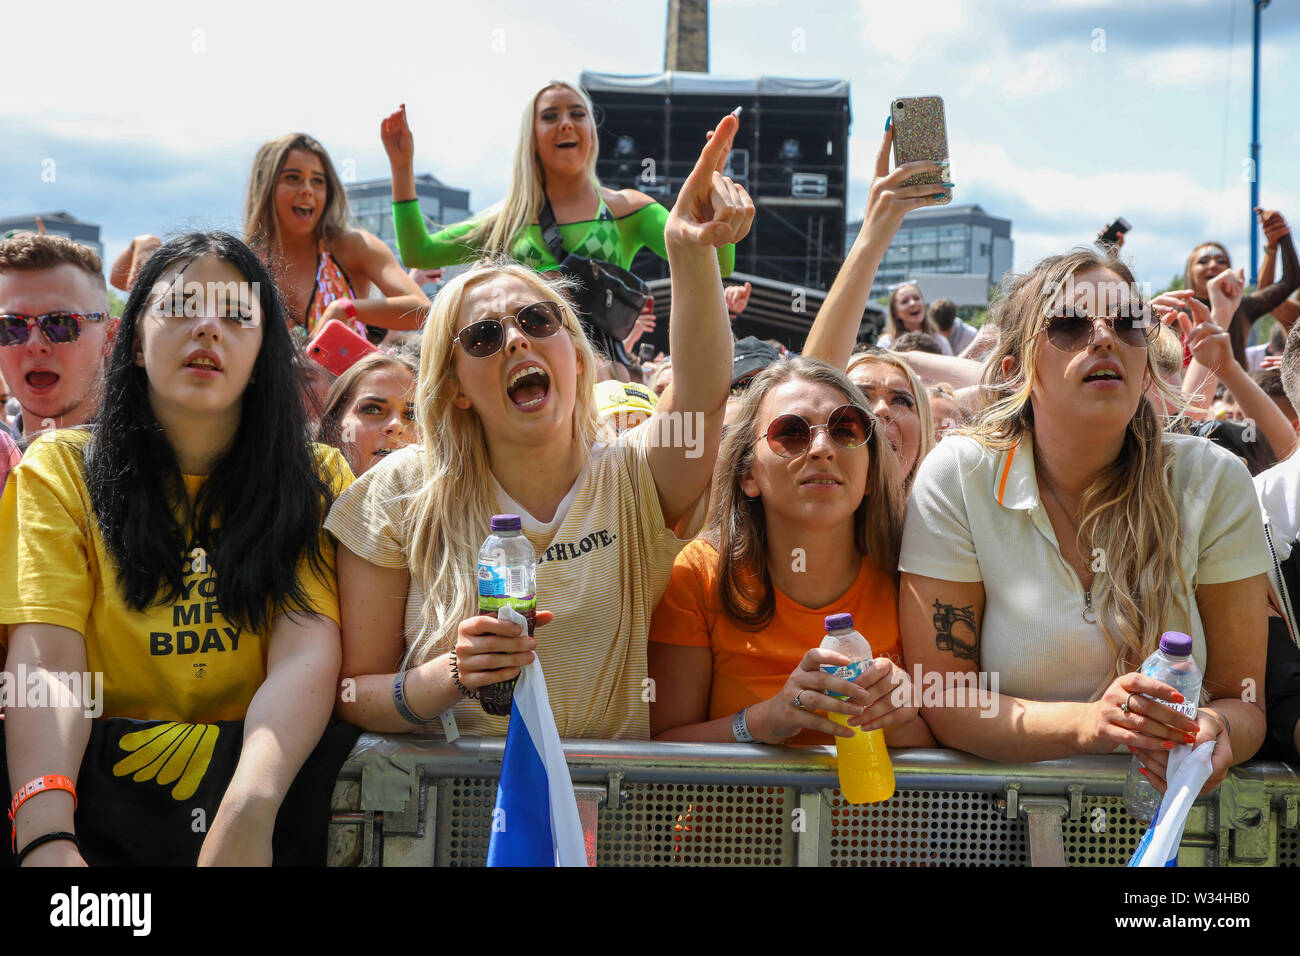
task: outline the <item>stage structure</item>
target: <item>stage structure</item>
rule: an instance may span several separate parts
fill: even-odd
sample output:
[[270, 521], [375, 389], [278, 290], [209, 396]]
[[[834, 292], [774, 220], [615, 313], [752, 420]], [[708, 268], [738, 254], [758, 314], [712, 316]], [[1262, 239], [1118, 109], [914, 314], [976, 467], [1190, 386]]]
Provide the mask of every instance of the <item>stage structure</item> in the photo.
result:
[[[640, 189], [670, 207], [697, 158], [707, 133], [725, 113], [742, 106], [740, 131], [733, 150], [729, 174], [749, 191], [758, 208], [752, 229], [737, 251], [736, 271], [793, 287], [824, 291], [830, 286], [843, 259], [850, 117], [849, 81], [838, 79], [796, 79], [773, 77], [731, 77], [683, 71], [633, 77], [584, 71], [580, 78], [596, 107], [601, 154], [597, 174], [608, 187]], [[643, 250], [632, 269], [648, 280], [667, 276], [667, 263]]]

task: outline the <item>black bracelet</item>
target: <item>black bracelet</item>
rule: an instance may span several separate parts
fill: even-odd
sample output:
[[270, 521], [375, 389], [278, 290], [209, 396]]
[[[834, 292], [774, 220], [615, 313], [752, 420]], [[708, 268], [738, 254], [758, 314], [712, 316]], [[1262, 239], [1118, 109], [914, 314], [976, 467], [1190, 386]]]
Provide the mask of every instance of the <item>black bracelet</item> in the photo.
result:
[[477, 692], [468, 690], [462, 683], [459, 676], [456, 650], [454, 648], [450, 653], [450, 664], [452, 677], [455, 685], [466, 699], [476, 700], [480, 697]]
[[40, 846], [50, 842], [65, 840], [73, 842], [76, 847], [80, 849], [79, 841], [74, 833], [65, 831], [55, 831], [38, 836], [27, 844], [21, 851], [17, 853], [15, 866], [20, 866], [27, 855]]

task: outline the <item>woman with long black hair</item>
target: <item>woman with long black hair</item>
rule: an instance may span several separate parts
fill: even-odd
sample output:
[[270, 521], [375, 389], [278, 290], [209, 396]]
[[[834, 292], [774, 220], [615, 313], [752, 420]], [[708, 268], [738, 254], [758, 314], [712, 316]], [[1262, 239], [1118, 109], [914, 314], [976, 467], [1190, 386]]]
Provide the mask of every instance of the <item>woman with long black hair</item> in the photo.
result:
[[[274, 829], [277, 861], [301, 858], [275, 827], [286, 793], [323, 734], [333, 703], [340, 658], [332, 546], [320, 529], [330, 506], [352, 476], [337, 450], [307, 444], [301, 398], [291, 370], [291, 342], [280, 298], [259, 257], [231, 235], [189, 234], [162, 246], [145, 267], [126, 304], [109, 368], [102, 411], [89, 429], [52, 432], [35, 442], [11, 476], [0, 507], [0, 622], [10, 626], [9, 665], [48, 689], [48, 707], [9, 706], [4, 721], [10, 784], [17, 792], [13, 848], [22, 863], [270, 864]], [[97, 699], [94, 688], [71, 678], [102, 674]], [[132, 832], [131, 817], [148, 813], [147, 825]]]

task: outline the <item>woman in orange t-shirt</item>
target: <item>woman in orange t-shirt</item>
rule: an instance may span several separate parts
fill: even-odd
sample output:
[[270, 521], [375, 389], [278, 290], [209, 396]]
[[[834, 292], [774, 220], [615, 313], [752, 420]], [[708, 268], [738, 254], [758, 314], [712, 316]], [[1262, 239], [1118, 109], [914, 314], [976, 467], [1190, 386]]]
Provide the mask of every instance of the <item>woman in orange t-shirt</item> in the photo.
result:
[[[892, 746], [933, 746], [934, 740], [915, 706], [901, 660], [895, 571], [902, 528], [903, 500], [897, 461], [863, 394], [842, 372], [818, 360], [798, 358], [776, 364], [758, 376], [748, 388], [737, 420], [724, 434], [715, 476], [709, 530], [679, 553], [668, 588], [656, 610], [649, 637], [649, 673], [658, 692], [650, 707], [651, 735], [664, 740], [829, 744], [833, 735], [851, 736], [818, 711], [851, 714], [849, 723], [867, 730], [884, 729]], [[820, 649], [825, 614], [850, 612], [876, 657], [854, 684], [823, 673], [822, 664], [848, 664], [847, 658]]]

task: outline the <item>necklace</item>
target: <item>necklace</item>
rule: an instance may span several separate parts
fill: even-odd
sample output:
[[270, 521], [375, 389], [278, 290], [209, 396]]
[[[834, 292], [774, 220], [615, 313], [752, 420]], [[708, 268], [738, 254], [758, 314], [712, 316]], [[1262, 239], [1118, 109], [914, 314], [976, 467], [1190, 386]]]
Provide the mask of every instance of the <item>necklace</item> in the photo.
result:
[[[1076, 543], [1079, 536], [1079, 530], [1072, 514], [1065, 506], [1051, 484], [1044, 475], [1043, 480], [1044, 486], [1060, 508], [1075, 533]], [[1091, 586], [1086, 586], [1085, 591], [1085, 605], [1082, 616], [1086, 623], [1096, 623], [1096, 614], [1092, 603]]]

